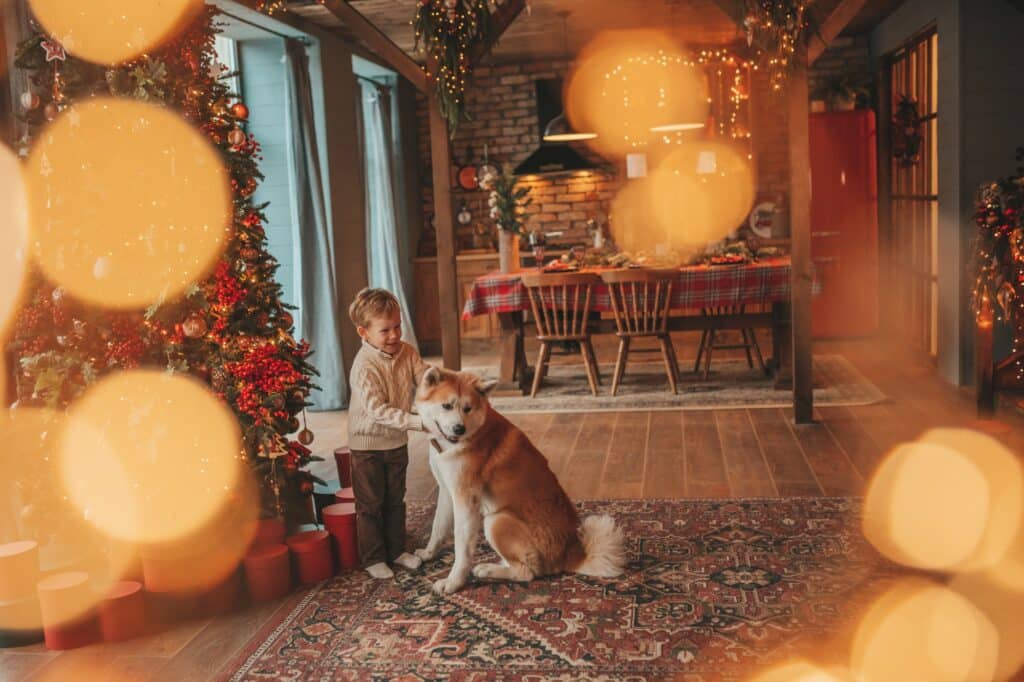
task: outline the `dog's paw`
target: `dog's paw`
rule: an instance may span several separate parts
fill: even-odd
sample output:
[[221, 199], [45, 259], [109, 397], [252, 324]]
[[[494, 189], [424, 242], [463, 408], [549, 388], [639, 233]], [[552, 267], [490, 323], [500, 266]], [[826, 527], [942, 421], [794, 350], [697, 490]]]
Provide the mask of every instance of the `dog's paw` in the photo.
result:
[[415, 556], [425, 562], [431, 560], [435, 557], [436, 553], [429, 550], [425, 548], [414, 550]]
[[439, 595], [448, 595], [454, 593], [463, 586], [458, 582], [450, 578], [446, 578], [435, 581], [433, 585], [433, 591]]
[[472, 572], [475, 577], [482, 579], [494, 578], [504, 567], [499, 564], [493, 563], [482, 563], [474, 566]]

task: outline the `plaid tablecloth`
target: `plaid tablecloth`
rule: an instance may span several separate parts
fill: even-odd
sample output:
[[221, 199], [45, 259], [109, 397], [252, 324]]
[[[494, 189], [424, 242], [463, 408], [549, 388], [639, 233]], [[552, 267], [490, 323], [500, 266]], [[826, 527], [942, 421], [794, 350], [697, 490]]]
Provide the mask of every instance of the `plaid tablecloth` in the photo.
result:
[[[715, 307], [788, 301], [790, 297], [791, 266], [789, 256], [740, 265], [722, 266], [687, 266], [679, 269], [676, 282], [673, 286], [672, 309]], [[463, 310], [463, 319], [485, 314], [522, 311], [530, 308], [526, 289], [517, 273], [503, 274], [495, 272], [479, 277], [474, 283]], [[607, 286], [602, 283], [593, 289], [591, 310], [602, 312], [612, 311], [612, 306]]]

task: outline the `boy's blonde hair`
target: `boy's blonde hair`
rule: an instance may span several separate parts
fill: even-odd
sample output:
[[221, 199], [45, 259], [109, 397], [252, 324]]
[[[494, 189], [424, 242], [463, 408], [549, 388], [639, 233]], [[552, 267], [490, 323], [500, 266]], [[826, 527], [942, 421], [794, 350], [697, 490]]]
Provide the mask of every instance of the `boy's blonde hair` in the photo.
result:
[[393, 293], [384, 289], [367, 287], [359, 292], [349, 307], [349, 317], [357, 327], [369, 327], [372, 319], [394, 314], [400, 311], [400, 303]]

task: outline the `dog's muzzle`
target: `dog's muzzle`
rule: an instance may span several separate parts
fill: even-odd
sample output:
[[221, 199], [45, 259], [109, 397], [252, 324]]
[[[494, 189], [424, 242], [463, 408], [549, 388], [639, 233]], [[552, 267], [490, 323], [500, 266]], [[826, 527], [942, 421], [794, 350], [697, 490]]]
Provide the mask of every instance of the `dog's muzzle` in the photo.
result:
[[[461, 425], [456, 426], [457, 435], [448, 435], [435, 419], [435, 425], [439, 433], [448, 441], [454, 444], [459, 442], [459, 436], [465, 433], [465, 427]], [[459, 429], [461, 429], [461, 433], [457, 433]]]

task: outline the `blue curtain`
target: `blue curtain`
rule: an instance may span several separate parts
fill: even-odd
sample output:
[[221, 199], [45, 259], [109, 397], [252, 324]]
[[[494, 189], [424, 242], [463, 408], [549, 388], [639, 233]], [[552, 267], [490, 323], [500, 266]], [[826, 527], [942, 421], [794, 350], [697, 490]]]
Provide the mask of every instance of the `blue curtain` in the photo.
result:
[[311, 361], [320, 374], [316, 382], [322, 389], [312, 392], [311, 401], [315, 410], [340, 409], [345, 405], [348, 389], [343, 365], [338, 321], [340, 313], [337, 301], [333, 232], [327, 220], [325, 197], [314, 122], [314, 109], [306, 48], [300, 41], [290, 39], [286, 41], [288, 115], [287, 124], [290, 136], [291, 162], [295, 176], [294, 227], [293, 244], [297, 276], [296, 304], [298, 308], [296, 319], [298, 336], [309, 341], [314, 352]]
[[396, 184], [393, 161], [395, 156], [392, 140], [391, 89], [362, 78], [362, 113], [365, 174], [368, 272], [370, 286], [384, 288], [394, 293], [399, 300], [403, 311], [403, 339], [413, 346], [417, 346], [411, 318], [411, 312], [402, 274], [405, 257], [397, 221]]

